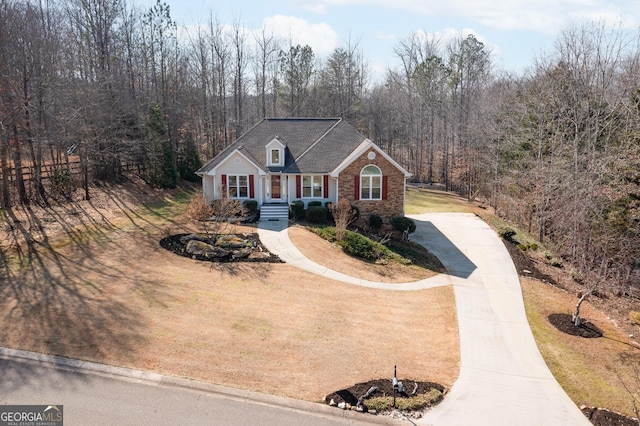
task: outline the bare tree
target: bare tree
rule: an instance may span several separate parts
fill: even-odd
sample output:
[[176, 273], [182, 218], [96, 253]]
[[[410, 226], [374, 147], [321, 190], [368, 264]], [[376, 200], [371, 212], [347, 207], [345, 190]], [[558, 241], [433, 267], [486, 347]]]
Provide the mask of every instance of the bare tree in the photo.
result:
[[[268, 116], [268, 112], [267, 105], [268, 95], [275, 96], [275, 88], [273, 84], [277, 74], [278, 54], [280, 50], [280, 43], [271, 32], [269, 34], [264, 26], [260, 32], [256, 34], [255, 38], [257, 51], [254, 57], [254, 70], [259, 116], [263, 118]], [[274, 110], [271, 115], [276, 115]]]
[[329, 205], [329, 210], [334, 218], [337, 241], [341, 241], [344, 239], [346, 230], [349, 224], [351, 224], [357, 217], [356, 211], [350, 203], [348, 199], [344, 198], [339, 200], [336, 205], [332, 204]]

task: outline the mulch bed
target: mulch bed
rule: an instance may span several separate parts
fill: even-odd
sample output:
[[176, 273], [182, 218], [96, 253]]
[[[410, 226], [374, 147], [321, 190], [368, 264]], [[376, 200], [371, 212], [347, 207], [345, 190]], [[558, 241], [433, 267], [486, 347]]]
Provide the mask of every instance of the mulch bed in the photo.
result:
[[536, 262], [518, 247], [518, 244], [504, 239], [502, 240], [509, 253], [513, 261], [519, 275], [539, 280], [540, 281], [552, 284], [557, 285], [556, 280], [547, 274], [544, 273], [536, 266]]
[[572, 320], [572, 316], [568, 314], [555, 313], [548, 316], [550, 323], [557, 329], [567, 334], [585, 338], [595, 338], [602, 337], [603, 335], [602, 331], [596, 326], [590, 322], [583, 320], [580, 326], [576, 326]]
[[637, 426], [640, 424], [637, 419], [625, 416], [608, 410], [591, 407], [583, 407], [582, 411], [594, 426]]
[[[336, 405], [344, 402], [354, 407], [358, 404], [358, 399], [364, 395], [373, 387], [377, 387], [379, 389], [370, 397], [393, 396], [394, 392], [391, 379], [376, 379], [356, 384], [348, 388], [336, 391], [324, 397], [324, 402], [329, 405], [332, 399]], [[417, 381], [409, 379], [399, 379], [403, 384], [405, 393], [401, 394], [396, 394], [396, 399], [405, 398], [410, 398], [416, 386], [415, 395], [428, 393], [432, 389], [436, 389], [441, 392], [445, 393], [445, 387], [437, 383]]]
[[258, 234], [246, 234], [241, 238], [251, 240], [254, 244], [253, 250], [262, 254], [269, 253], [269, 256], [263, 256], [235, 258], [230, 255], [223, 257], [208, 257], [204, 255], [187, 253], [186, 248], [186, 243], [181, 241], [183, 237], [190, 234], [177, 234], [160, 239], [160, 246], [178, 255], [201, 261], [216, 262], [245, 262], [278, 263], [284, 262], [276, 255], [268, 251], [261, 243]]

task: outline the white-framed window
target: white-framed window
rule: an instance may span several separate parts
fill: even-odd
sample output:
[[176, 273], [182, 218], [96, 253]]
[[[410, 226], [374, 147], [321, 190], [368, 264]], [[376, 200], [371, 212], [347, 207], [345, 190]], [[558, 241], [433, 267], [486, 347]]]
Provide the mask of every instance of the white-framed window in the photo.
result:
[[270, 165], [275, 166], [281, 165], [281, 150], [278, 148], [274, 148], [270, 149], [270, 154], [269, 158], [270, 162]]
[[323, 175], [302, 175], [302, 198], [323, 198]]
[[227, 184], [228, 196], [231, 198], [249, 198], [249, 180], [248, 175], [227, 175]]
[[364, 167], [360, 175], [360, 199], [365, 200], [382, 200], [382, 172], [376, 165], [369, 165]]

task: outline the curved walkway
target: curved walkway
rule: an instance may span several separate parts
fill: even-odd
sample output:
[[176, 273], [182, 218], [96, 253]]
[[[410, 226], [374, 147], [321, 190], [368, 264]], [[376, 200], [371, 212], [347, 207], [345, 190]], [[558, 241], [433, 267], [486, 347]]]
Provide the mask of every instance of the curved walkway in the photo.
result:
[[461, 363], [459, 378], [444, 401], [420, 420], [420, 424], [439, 426], [470, 425], [533, 425], [592, 425], [554, 379], [539, 352], [527, 321], [517, 272], [505, 247], [495, 233], [481, 220], [472, 214], [456, 213], [430, 213], [411, 216], [416, 222], [417, 228], [411, 239], [426, 247], [440, 259], [450, 273], [411, 283], [400, 284], [378, 283], [362, 280], [336, 272], [308, 260], [293, 245], [288, 237], [286, 222], [261, 222], [259, 228], [260, 239], [269, 250], [277, 254], [285, 261], [308, 271], [349, 283], [387, 290], [412, 290], [452, 284], [455, 292], [460, 340]]
[[310, 260], [296, 248], [289, 238], [288, 233], [288, 221], [284, 220], [274, 220], [272, 221], [260, 221], [258, 229], [260, 240], [269, 251], [277, 255], [284, 261], [309, 272], [339, 281], [370, 288], [387, 290], [402, 291], [426, 289], [441, 286], [451, 285], [452, 283], [448, 275], [442, 274], [433, 277], [418, 281], [405, 283], [387, 283], [370, 281], [347, 275], [333, 270]]

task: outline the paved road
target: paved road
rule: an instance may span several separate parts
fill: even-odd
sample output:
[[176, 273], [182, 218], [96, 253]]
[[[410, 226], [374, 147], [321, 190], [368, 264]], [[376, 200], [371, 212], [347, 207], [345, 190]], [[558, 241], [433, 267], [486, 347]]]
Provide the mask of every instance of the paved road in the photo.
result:
[[[125, 426], [130, 425], [262, 425], [266, 426], [307, 425], [312, 426], [363, 425], [371, 423], [362, 423], [349, 418], [339, 417], [342, 411], [332, 408], [330, 413], [323, 413], [321, 404], [314, 404], [292, 401], [289, 408], [281, 406], [288, 399], [273, 397], [274, 404], [269, 403], [269, 395], [262, 401], [249, 400], [245, 398], [200, 390], [163, 385], [152, 380], [128, 379], [106, 373], [97, 374], [81, 369], [67, 369], [47, 363], [0, 358], [0, 404], [39, 405], [64, 405], [64, 426], [107, 425]], [[306, 403], [321, 410], [308, 410]], [[103, 370], [108, 371], [109, 367], [105, 366]]]

